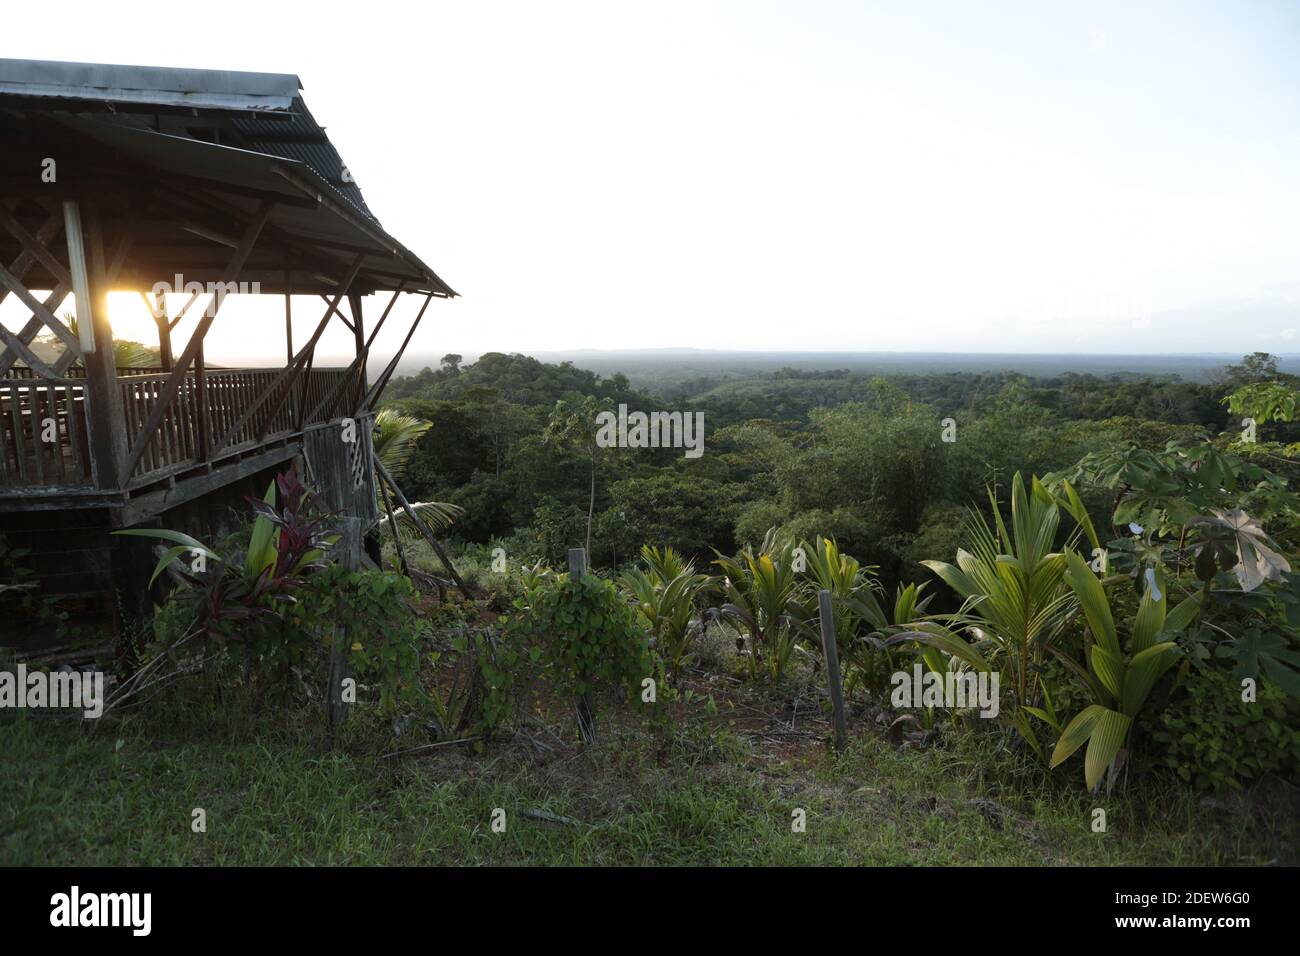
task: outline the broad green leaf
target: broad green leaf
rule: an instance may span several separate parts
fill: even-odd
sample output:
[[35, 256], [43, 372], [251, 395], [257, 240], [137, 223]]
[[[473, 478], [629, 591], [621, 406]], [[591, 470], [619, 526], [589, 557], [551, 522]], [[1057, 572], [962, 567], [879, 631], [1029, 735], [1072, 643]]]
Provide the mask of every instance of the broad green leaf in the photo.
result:
[[[275, 535], [276, 530], [270, 519], [260, 515], [254, 521], [250, 542], [247, 551], [244, 569], [247, 575], [255, 577], [274, 565], [276, 558]], [[274, 506], [277, 485], [273, 479], [262, 500], [267, 504]]]
[[1121, 702], [1121, 710], [1130, 717], [1135, 717], [1155, 683], [1182, 655], [1176, 643], [1167, 641], [1150, 646], [1136, 654], [1129, 663], [1126, 671]]
[[1110, 607], [1102, 585], [1083, 558], [1071, 550], [1067, 556], [1068, 569], [1065, 573], [1066, 581], [1079, 599], [1094, 637], [1098, 644], [1119, 658], [1121, 652]]
[[1200, 609], [1202, 594], [1198, 591], [1182, 601], [1171, 611], [1167, 614], [1164, 624], [1164, 629], [1168, 632], [1178, 633], [1186, 630]]
[[1125, 678], [1125, 664], [1123, 658], [1110, 652], [1099, 644], [1094, 644], [1090, 650], [1090, 663], [1092, 671], [1102, 685], [1116, 699], [1122, 699]]
[[1090, 735], [1088, 748], [1085, 757], [1085, 783], [1090, 790], [1095, 788], [1123, 745], [1132, 722], [1128, 716], [1109, 709], [1103, 709], [1096, 722]]
[[885, 647], [893, 646], [909, 641], [913, 641], [939, 649], [968, 663], [979, 672], [991, 672], [990, 666], [974, 647], [947, 629], [939, 625], [931, 623], [923, 625], [924, 630], [913, 630], [893, 635], [882, 642]]
[[158, 577], [183, 554], [200, 554], [217, 562], [221, 562], [221, 557], [194, 538], [184, 533], [165, 529], [122, 529], [113, 534], [145, 537], [177, 542], [177, 546], [168, 549], [160, 558], [150, 579], [149, 586], [151, 587]]
[[1053, 769], [1075, 752], [1090, 736], [1100, 716], [1108, 711], [1099, 704], [1091, 704], [1072, 719], [1062, 733], [1053, 752], [1050, 765]]
[[1160, 595], [1159, 601], [1153, 598], [1153, 588], [1148, 585], [1144, 592], [1132, 629], [1132, 636], [1130, 644], [1130, 652], [1136, 654], [1152, 646], [1165, 626], [1167, 598], [1157, 575], [1157, 583]]

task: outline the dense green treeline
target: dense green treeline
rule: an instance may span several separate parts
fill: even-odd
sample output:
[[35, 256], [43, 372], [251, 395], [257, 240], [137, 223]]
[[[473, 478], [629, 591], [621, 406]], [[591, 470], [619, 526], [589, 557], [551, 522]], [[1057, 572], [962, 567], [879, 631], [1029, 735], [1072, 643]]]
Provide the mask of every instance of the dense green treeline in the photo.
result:
[[[1015, 471], [1041, 475], [1071, 467], [1085, 456], [1131, 442], [1155, 452], [1172, 439], [1221, 436], [1224, 443], [1237, 436], [1223, 397], [1245, 383], [1284, 379], [1267, 355], [1251, 355], [1207, 384], [1126, 376], [1071, 375], [1036, 380], [1012, 373], [873, 376], [855, 372], [794, 370], [659, 394], [636, 391], [621, 374], [605, 378], [567, 363], [553, 366], [525, 356], [493, 353], [468, 366], [452, 354], [436, 369], [392, 383], [389, 405], [434, 424], [417, 446], [404, 481], [413, 499], [449, 501], [466, 509], [452, 531], [467, 542], [501, 544], [514, 564], [535, 558], [559, 562], [565, 548], [583, 542], [592, 499], [592, 560], [599, 567], [631, 559], [642, 544], [669, 545], [703, 559], [761, 539], [765, 529], [778, 524], [797, 535], [827, 534], [880, 571], [886, 584], [928, 577], [920, 559], [954, 552], [963, 509], [984, 504], [988, 486], [1001, 493]], [[547, 425], [558, 401], [574, 405], [583, 399], [633, 410], [704, 411], [707, 435], [703, 457], [688, 460], [679, 449], [588, 448], [547, 438]], [[1296, 441], [1294, 425], [1274, 424], [1278, 441]], [[1090, 503], [1100, 515], [1109, 511], [1101, 497]]]

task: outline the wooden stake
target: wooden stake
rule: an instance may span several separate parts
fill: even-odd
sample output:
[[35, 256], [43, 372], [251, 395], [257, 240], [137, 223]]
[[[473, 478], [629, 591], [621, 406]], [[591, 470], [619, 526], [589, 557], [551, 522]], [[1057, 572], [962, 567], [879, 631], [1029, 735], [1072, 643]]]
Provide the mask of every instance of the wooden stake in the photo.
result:
[[[595, 744], [597, 738], [595, 712], [590, 695], [582, 694], [576, 702], [576, 713], [580, 734], [584, 742], [589, 745]], [[568, 552], [570, 575], [571, 580], [580, 580], [587, 574], [587, 553], [585, 548], [571, 548]]]
[[[331, 739], [345, 719], [348, 705], [343, 696], [343, 683], [350, 675], [347, 657], [351, 639], [344, 627], [336, 620], [333, 641], [331, 645], [327, 694], [328, 717]], [[359, 567], [362, 547], [362, 522], [360, 518], [344, 517], [340, 519], [341, 537], [335, 547], [338, 562], [346, 569], [355, 570]]]
[[847, 745], [847, 732], [835, 629], [830, 590], [820, 590], [818, 594], [820, 629], [833, 712], [835, 750], [842, 753]]

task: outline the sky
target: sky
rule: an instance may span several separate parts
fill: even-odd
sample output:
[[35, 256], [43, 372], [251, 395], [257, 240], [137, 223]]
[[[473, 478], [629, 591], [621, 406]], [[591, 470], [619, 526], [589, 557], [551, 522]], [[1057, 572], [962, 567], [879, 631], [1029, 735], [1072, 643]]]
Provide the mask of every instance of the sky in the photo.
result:
[[[306, 96], [384, 227], [431, 265], [463, 298], [434, 302], [410, 350], [428, 353], [632, 348], [1083, 353], [1300, 352], [1300, 4], [1289, 0], [1148, 3], [948, 2], [674, 2], [443, 2], [275, 4], [226, 0], [218, 7], [181, 2], [111, 5], [64, 0], [52, 30], [45, 5], [7, 5], [0, 56], [297, 73]], [[283, 305], [238, 299], [226, 304], [208, 339], [209, 361], [233, 363], [283, 345], [272, 335]], [[125, 295], [113, 302], [117, 334], [151, 340], [143, 305]], [[400, 345], [401, 311], [375, 345], [381, 354]], [[319, 317], [319, 300], [300, 306], [301, 338]], [[341, 326], [321, 344], [326, 353], [347, 343]]]

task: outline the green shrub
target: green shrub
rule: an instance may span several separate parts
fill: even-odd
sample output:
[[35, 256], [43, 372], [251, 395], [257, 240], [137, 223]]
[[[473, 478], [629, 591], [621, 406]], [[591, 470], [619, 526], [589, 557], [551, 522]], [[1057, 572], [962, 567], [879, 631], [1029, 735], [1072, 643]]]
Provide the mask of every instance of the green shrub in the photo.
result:
[[359, 681], [379, 686], [381, 712], [391, 715], [400, 705], [422, 710], [428, 705], [417, 679], [421, 661], [419, 641], [423, 625], [410, 602], [415, 592], [409, 579], [397, 573], [374, 571], [351, 571], [335, 563], [309, 577], [305, 593], [289, 610], [286, 631], [312, 639], [314, 632], [327, 636], [327, 645], [337, 628], [345, 628], [349, 643], [347, 659]]
[[492, 628], [471, 628], [462, 626], [455, 631], [449, 643], [451, 653], [440, 650], [431, 653], [430, 658], [435, 668], [447, 661], [438, 674], [438, 685], [432, 696], [434, 720], [438, 736], [444, 739], [466, 735], [490, 736], [506, 724], [515, 713], [525, 696], [541, 654], [540, 646], [523, 647], [511, 642], [509, 637]]
[[1300, 767], [1300, 707], [1267, 678], [1258, 682], [1256, 702], [1243, 702], [1241, 683], [1223, 668], [1192, 668], [1154, 723], [1153, 740], [1164, 751], [1160, 762], [1176, 772], [1180, 778], [1200, 789], [1238, 789], [1270, 772], [1294, 780]]
[[590, 574], [578, 579], [566, 574], [533, 590], [530, 604], [521, 599], [514, 605], [522, 612], [512, 616], [507, 625], [507, 638], [513, 646], [522, 647], [534, 639], [540, 647], [540, 657], [553, 680], [576, 700], [581, 731], [589, 743], [594, 737], [595, 700], [600, 695], [619, 690], [628, 695], [643, 679], [655, 672], [649, 648], [649, 634], [615, 585]]

